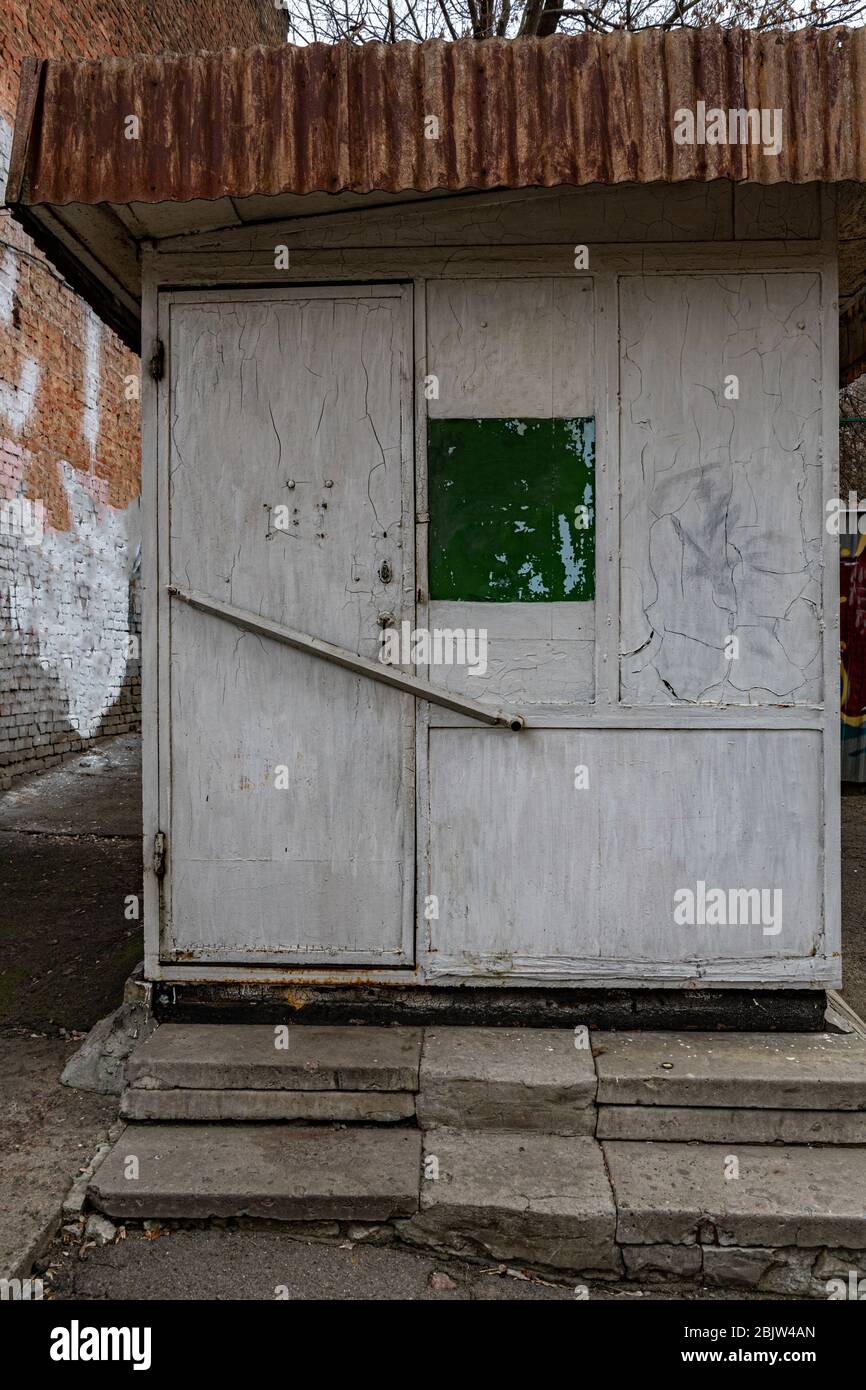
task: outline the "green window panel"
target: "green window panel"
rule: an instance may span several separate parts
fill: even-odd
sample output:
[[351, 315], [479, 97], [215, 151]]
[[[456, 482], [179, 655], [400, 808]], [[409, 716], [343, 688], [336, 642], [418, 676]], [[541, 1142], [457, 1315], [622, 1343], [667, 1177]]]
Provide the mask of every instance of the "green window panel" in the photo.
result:
[[594, 418], [553, 419], [430, 419], [428, 425], [429, 545], [429, 586], [431, 599], [500, 602], [590, 601], [595, 595]]

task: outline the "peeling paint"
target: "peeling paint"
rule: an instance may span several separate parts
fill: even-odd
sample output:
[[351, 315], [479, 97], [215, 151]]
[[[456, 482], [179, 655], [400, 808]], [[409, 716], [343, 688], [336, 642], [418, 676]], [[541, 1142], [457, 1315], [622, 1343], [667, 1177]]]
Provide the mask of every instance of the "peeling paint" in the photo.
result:
[[428, 420], [428, 462], [430, 497], [430, 593], [433, 600], [499, 603], [557, 600], [588, 602], [594, 595], [594, 528], [578, 528], [573, 518], [581, 499], [591, 492], [594, 461], [594, 421], [553, 418], [450, 418]]

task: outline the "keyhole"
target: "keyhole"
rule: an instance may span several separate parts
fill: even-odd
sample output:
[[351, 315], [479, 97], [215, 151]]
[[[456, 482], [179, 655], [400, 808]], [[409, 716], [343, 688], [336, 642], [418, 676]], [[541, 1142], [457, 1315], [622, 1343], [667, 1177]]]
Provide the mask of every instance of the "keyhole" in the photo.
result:
[[392, 572], [390, 564], [388, 560], [383, 560], [379, 568], [378, 572], [380, 580], [384, 585], [390, 582], [392, 578]]

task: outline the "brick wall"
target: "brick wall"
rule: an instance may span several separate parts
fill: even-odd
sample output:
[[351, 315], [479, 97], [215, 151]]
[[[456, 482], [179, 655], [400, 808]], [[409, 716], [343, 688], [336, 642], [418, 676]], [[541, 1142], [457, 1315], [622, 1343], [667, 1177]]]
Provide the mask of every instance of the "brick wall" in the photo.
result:
[[[51, 765], [99, 735], [136, 729], [140, 716], [138, 652], [139, 475], [138, 361], [66, 285], [4, 209], [0, 214], [0, 788], [23, 773]], [[21, 61], [25, 55], [77, 58], [281, 43], [285, 33], [285, 16], [271, 0], [83, 0], [73, 7], [58, 0], [5, 0], [0, 13], [0, 194], [5, 188]]]

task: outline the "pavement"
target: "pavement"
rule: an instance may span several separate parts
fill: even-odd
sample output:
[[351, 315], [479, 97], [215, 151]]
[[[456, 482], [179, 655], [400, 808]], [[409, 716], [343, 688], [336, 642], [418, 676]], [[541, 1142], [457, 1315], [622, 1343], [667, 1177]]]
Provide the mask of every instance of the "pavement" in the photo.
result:
[[89, 1029], [121, 1001], [124, 982], [143, 954], [141, 921], [125, 917], [128, 896], [141, 896], [140, 740], [133, 735], [104, 740], [59, 767], [24, 779], [0, 799], [0, 1148], [0, 1275], [21, 1276], [55, 1233], [59, 1209], [71, 1183], [117, 1116], [117, 1098], [71, 1090], [58, 1084], [63, 1067]]
[[655, 1298], [666, 1301], [765, 1301], [780, 1295], [678, 1284], [588, 1281], [555, 1283], [533, 1276], [515, 1266], [467, 1262], [400, 1248], [379, 1247], [349, 1242], [330, 1244], [299, 1239], [282, 1230], [221, 1227], [173, 1229], [151, 1222], [147, 1231], [119, 1227], [113, 1242], [99, 1246], [77, 1234], [72, 1225], [55, 1242], [37, 1267], [45, 1282], [45, 1298], [60, 1300], [201, 1300], [538, 1301], [613, 1300], [633, 1303]]
[[[120, 1232], [115, 1242], [101, 1247], [83, 1239], [74, 1222], [64, 1236], [51, 1242], [63, 1197], [117, 1115], [117, 1099], [60, 1088], [59, 1072], [85, 1032], [121, 1002], [124, 981], [142, 956], [141, 921], [127, 916], [130, 898], [141, 899], [140, 743], [134, 735], [104, 740], [61, 766], [23, 781], [0, 798], [0, 1109], [0, 1273], [24, 1274], [35, 1259], [47, 1271], [48, 1296], [63, 1298], [132, 1298], [523, 1299], [574, 1299], [574, 1287], [547, 1285], [498, 1268], [492, 1271], [407, 1250], [304, 1242], [284, 1232], [217, 1228]], [[842, 791], [844, 997], [861, 1016], [866, 1015], [866, 789], [848, 785]], [[590, 1297], [692, 1299], [756, 1297], [723, 1290], [604, 1284], [591, 1289]]]
[[25, 1036], [5, 1037], [0, 1045], [0, 1236], [0, 1276], [25, 1277], [32, 1262], [55, 1234], [59, 1210], [73, 1179], [91, 1158], [97, 1142], [116, 1118], [118, 1098], [62, 1088], [58, 1079], [66, 1061], [77, 1045], [76, 1041]]
[[[143, 955], [140, 909], [142, 890], [140, 740], [132, 734], [99, 741], [92, 749], [49, 771], [26, 778], [0, 798], [0, 1035], [14, 1029], [57, 1037], [88, 1030], [120, 1003], [124, 982]], [[139, 919], [127, 918], [130, 897], [138, 897]]]

